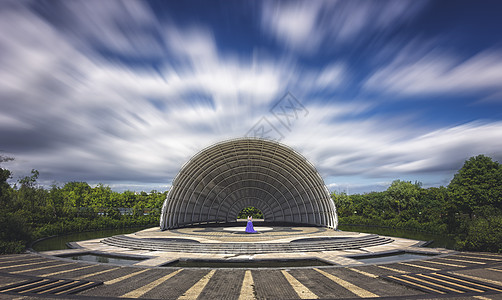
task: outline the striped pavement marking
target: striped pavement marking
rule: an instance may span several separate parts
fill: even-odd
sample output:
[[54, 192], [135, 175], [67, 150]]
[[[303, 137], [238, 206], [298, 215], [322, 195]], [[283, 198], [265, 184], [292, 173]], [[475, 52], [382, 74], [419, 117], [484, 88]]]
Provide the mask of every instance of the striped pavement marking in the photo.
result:
[[384, 266], [377, 265], [377, 267], [388, 270], [403, 274], [409, 273], [409, 272], [401, 270], [388, 267]]
[[149, 271], [149, 269], [145, 269], [132, 273], [128, 274], [117, 278], [110, 280], [104, 282], [105, 285], [109, 285], [117, 283], [132, 277], [136, 275], [138, 275], [147, 271]]
[[[417, 276], [418, 276], [430, 279], [430, 280], [434, 280], [447, 284], [453, 285], [460, 288], [464, 288], [472, 291], [479, 292], [483, 292], [483, 290], [481, 290], [470, 287], [463, 285], [458, 284], [454, 282], [448, 281], [441, 279], [432, 277], [425, 274], [417, 274]], [[436, 273], [432, 273], [432, 275], [436, 275], [437, 276], [446, 278], [451, 280], [451, 278], [447, 276], [445, 276], [441, 274]]]
[[251, 271], [246, 269], [240, 293], [238, 300], [254, 300], [256, 299], [254, 289], [254, 282]]
[[178, 300], [182, 300], [197, 299], [200, 294], [209, 281], [216, 271], [216, 270], [213, 269], [207, 274], [203, 277], [188, 290], [182, 295], [178, 298]]
[[[44, 282], [48, 282], [52, 281], [48, 279], [44, 279], [42, 280], [38, 280], [28, 283], [22, 286], [27, 287], [34, 285], [37, 285]], [[2, 293], [11, 291], [12, 290], [16, 289], [20, 286], [13, 286], [15, 287], [8, 288], [1, 291]]]
[[434, 271], [438, 271], [441, 269], [434, 268], [418, 265], [408, 263], [400, 262], [399, 264], [405, 265], [418, 268], [421, 268]]
[[26, 280], [18, 280], [20, 281], [16, 281], [7, 283], [0, 283], [0, 288], [5, 287], [3, 286], [8, 286], [13, 284], [17, 284], [22, 282]]
[[28, 272], [41, 270], [45, 269], [52, 268], [69, 265], [73, 264], [75, 263], [64, 263], [60, 264], [54, 265], [42, 267], [31, 269], [17, 271], [9, 272], [12, 274], [16, 274]]
[[463, 268], [467, 266], [454, 264], [438, 262], [429, 260], [427, 260], [422, 262], [427, 263], [429, 263], [442, 265], [456, 267]]
[[282, 274], [284, 275], [286, 279], [301, 299], [318, 299], [319, 297], [311, 291], [299, 281], [290, 274], [285, 270], [281, 270]]
[[481, 262], [466, 260], [459, 259], [445, 258], [436, 258], [439, 259], [451, 261], [455, 261], [468, 263], [475, 264], [486, 264], [485, 262]]
[[[483, 278], [466, 274], [464, 274], [456, 272], [448, 272], [448, 273], [462, 277], [475, 280], [486, 283], [493, 284], [500, 286], [502, 286], [502, 282], [488, 279]], [[460, 280], [462, 279], [457, 279]]]
[[122, 298], [138, 298], [150, 291], [157, 286], [163, 283], [169, 279], [170, 278], [176, 275], [184, 269], [179, 269], [152, 282], [137, 289], [120, 296]]
[[82, 285], [76, 286], [67, 290], [65, 290], [58, 292], [54, 293], [57, 295], [64, 294], [71, 294], [73, 290], [78, 289], [83, 289], [84, 287], [86, 288], [90, 288], [89, 286], [95, 285], [95, 283], [93, 282], [89, 282]]
[[0, 261], [0, 264], [3, 264], [15, 262], [21, 260], [24, 262], [28, 261], [37, 260], [41, 260], [41, 258], [37, 257], [33, 258], [25, 259], [20, 259], [8, 260]]
[[79, 280], [94, 276], [106, 273], [112, 271], [114, 271], [121, 268], [122, 267], [118, 267], [110, 269], [109, 269], [88, 274], [77, 277], [76, 279]]
[[474, 296], [472, 297], [477, 299], [484, 300], [492, 300], [492, 298], [490, 298], [482, 296]]
[[455, 257], [461, 257], [473, 259], [485, 260], [496, 261], [502, 261], [502, 258], [498, 259], [493, 258], [481, 257], [472, 256], [460, 255], [455, 255]]
[[[399, 277], [394, 276], [390, 276], [388, 277], [398, 281], [403, 282], [409, 285], [416, 286], [417, 286], [423, 289], [431, 291], [437, 293], [441, 294], [445, 294], [445, 292], [431, 288], [427, 286], [422, 285], [414, 282], [409, 281]], [[403, 276], [405, 276], [404, 274]]]
[[[50, 292], [60, 288], [66, 287], [74, 284], [76, 282], [74, 281], [70, 281], [62, 285], [56, 285], [55, 287], [45, 290], [44, 290], [38, 293], [41, 294], [50, 293]], [[65, 280], [61, 280], [58, 282], [60, 282]]]
[[487, 270], [495, 271], [500, 272], [502, 272], [502, 270], [494, 268], [487, 268]]
[[416, 276], [413, 277], [409, 275], [402, 275], [402, 276], [410, 279], [419, 281], [423, 283], [435, 286], [440, 288], [445, 289], [458, 293], [464, 293], [464, 291], [459, 290], [445, 286], [432, 282], [421, 279]]
[[24, 264], [8, 266], [0, 267], [0, 269], [4, 269], [20, 267], [25, 266], [40, 264], [44, 264], [52, 262], [53, 261], [42, 261], [40, 262], [28, 263]]
[[373, 274], [369, 273], [364, 271], [353, 268], [348, 268], [348, 269], [358, 273], [364, 275], [368, 277], [374, 278], [378, 278], [380, 276]]
[[375, 297], [379, 297], [379, 296], [362, 288], [335, 276], [320, 269], [316, 268], [314, 268], [314, 270], [320, 273], [329, 279], [333, 281], [346, 289], [360, 297], [365, 298]]
[[81, 270], [89, 268], [99, 266], [97, 265], [89, 265], [91, 266], [86, 266], [78, 268], [77, 268], [55, 272], [42, 275], [39, 276], [41, 277], [47, 277], [51, 276], [58, 275], [70, 272]]

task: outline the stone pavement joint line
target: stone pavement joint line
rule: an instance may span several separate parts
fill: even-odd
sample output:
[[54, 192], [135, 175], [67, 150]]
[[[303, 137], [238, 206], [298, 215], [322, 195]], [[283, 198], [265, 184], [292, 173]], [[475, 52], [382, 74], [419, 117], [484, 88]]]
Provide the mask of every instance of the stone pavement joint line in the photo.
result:
[[16, 265], [6, 266], [0, 267], [0, 269], [14, 268], [18, 267], [22, 267], [31, 265], [42, 264], [46, 264], [52, 262], [50, 261], [43, 261], [41, 262], [37, 262], [24, 264]]
[[238, 300], [252, 300], [256, 299], [255, 294], [254, 287], [254, 283], [251, 271], [246, 269], [240, 293]]
[[421, 274], [417, 274], [419, 275], [414, 277], [407, 275], [403, 275], [403, 277], [422, 282], [426, 284], [432, 285], [440, 288], [445, 289], [458, 293], [464, 293], [464, 291], [459, 290], [451, 288], [447, 286], [437, 284], [433, 282], [427, 281], [419, 278], [417, 277]]
[[400, 281], [412, 286], [417, 286], [421, 288], [435, 292], [441, 294], [445, 294], [445, 292], [431, 288], [427, 286], [422, 285], [417, 283], [406, 280], [405, 279], [393, 276], [389, 276], [389, 278], [391, 278], [395, 280]]
[[50, 273], [42, 275], [39, 276], [41, 277], [47, 277], [51, 276], [58, 275], [74, 271], [76, 271], [85, 269], [98, 266], [99, 265], [89, 265], [91, 266], [86, 266], [78, 268], [70, 269], [57, 272]]
[[313, 269], [346, 289], [360, 297], [364, 298], [379, 297], [379, 296], [362, 288], [335, 276], [320, 269], [316, 268]]
[[301, 299], [317, 299], [320, 298], [316, 295], [300, 282], [285, 270], [281, 270], [282, 273], [298, 295]]
[[476, 264], [486, 264], [485, 262], [481, 262], [471, 261], [459, 259], [446, 258], [442, 257], [444, 258], [436, 258], [438, 259], [451, 261], [455, 261], [467, 263]]
[[[475, 276], [464, 274], [456, 272], [448, 272], [448, 273], [475, 280], [482, 282], [493, 284], [497, 285], [502, 286], [502, 282], [488, 279], [483, 278]], [[472, 282], [468, 282], [460, 279], [455, 279], [458, 281], [464, 282], [478, 286], [482, 287], [486, 287], [483, 285], [477, 284]], [[496, 290], [500, 292], [502, 292], [502, 288], [501, 290], [495, 289]], [[490, 289], [494, 289], [494, 288], [490, 287]]]
[[78, 279], [83, 279], [94, 276], [98, 275], [112, 271], [114, 271], [118, 269], [120, 269], [120, 267], [116, 267], [116, 268], [109, 269], [88, 274], [75, 278]]
[[429, 263], [442, 265], [456, 267], [463, 268], [467, 266], [462, 265], [451, 264], [447, 263], [435, 262], [435, 261], [434, 261], [427, 260], [423, 262]]
[[[470, 290], [477, 292], [484, 292], [481, 290], [473, 288], [463, 285], [458, 284], [454, 282], [448, 281], [442, 279], [434, 278], [425, 274], [418, 274], [418, 276], [426, 278], [431, 280], [435, 280], [443, 283], [453, 285], [462, 288]], [[451, 278], [447, 276], [442, 275], [437, 273], [432, 273], [432, 275], [434, 275], [446, 278], [451, 280]]]
[[185, 300], [194, 299], [198, 298], [198, 297], [209, 281], [210, 279], [214, 274], [216, 270], [213, 269], [195, 284], [181, 296], [177, 299], [180, 300]]
[[399, 273], [404, 274], [409, 273], [409, 272], [401, 270], [388, 267], [384, 266], [377, 265], [377, 267], [388, 270]]
[[59, 267], [67, 265], [75, 264], [73, 263], [64, 263], [60, 264], [54, 265], [42, 267], [31, 269], [17, 271], [9, 272], [12, 274], [16, 274], [28, 272], [32, 271], [36, 271], [50, 268]]
[[126, 276], [118, 277], [118, 278], [103, 282], [105, 283], [103, 284], [109, 285], [117, 283], [126, 279], [130, 278], [134, 276], [145, 272], [149, 270], [150, 269], [144, 269], [139, 271], [125, 275]]
[[126, 298], [138, 298], [142, 296], [157, 286], [163, 283], [169, 279], [170, 278], [176, 275], [184, 269], [179, 269], [150, 283], [130, 292], [127, 293], [119, 297]]
[[440, 269], [428, 267], [414, 264], [407, 263], [401, 262], [399, 264], [405, 265], [418, 268], [421, 268], [434, 271], [439, 271]]
[[380, 276], [372, 274], [364, 271], [353, 268], [348, 268], [348, 269], [363, 275], [373, 278], [377, 278]]

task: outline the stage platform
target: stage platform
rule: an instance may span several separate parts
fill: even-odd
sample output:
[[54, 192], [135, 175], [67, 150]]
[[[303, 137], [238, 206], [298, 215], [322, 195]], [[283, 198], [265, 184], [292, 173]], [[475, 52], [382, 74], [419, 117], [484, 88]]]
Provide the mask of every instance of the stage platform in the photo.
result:
[[356, 259], [358, 255], [365, 256], [372, 254], [383, 254], [395, 252], [421, 253], [438, 255], [451, 252], [450, 250], [442, 249], [421, 248], [422, 241], [354, 232], [338, 231], [323, 227], [307, 227], [270, 224], [255, 222], [256, 227], [259, 232], [255, 234], [248, 234], [242, 231], [246, 224], [238, 222], [226, 224], [209, 226], [198, 226], [162, 231], [157, 228], [150, 228], [130, 234], [114, 236], [106, 238], [70, 243], [74, 249], [45, 252], [47, 254], [60, 256], [69, 253], [86, 252], [117, 256], [146, 257], [136, 265], [152, 267], [164, 266], [176, 261], [197, 260], [219, 261], [223, 262], [236, 261], [291, 260], [308, 260], [319, 261], [335, 266], [362, 265], [365, 261]]

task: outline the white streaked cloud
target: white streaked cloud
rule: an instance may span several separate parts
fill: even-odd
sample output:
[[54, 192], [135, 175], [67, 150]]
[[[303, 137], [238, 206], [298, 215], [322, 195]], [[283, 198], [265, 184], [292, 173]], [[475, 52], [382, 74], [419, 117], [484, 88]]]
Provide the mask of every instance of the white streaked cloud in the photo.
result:
[[317, 52], [323, 45], [331, 49], [356, 39], [363, 39], [370, 35], [382, 34], [385, 30], [394, 27], [398, 27], [408, 22], [426, 6], [427, 1], [364, 1], [355, 0], [351, 1], [267, 1], [263, 3], [261, 15], [261, 27], [264, 32], [274, 37], [288, 48], [311, 54]]
[[[369, 77], [365, 84], [366, 89], [406, 95], [450, 94], [461, 92], [502, 92], [502, 49], [492, 49], [484, 51], [467, 59], [463, 59], [454, 55], [433, 51], [427, 52], [419, 57], [407, 52], [416, 52], [416, 49], [405, 48], [395, 61], [381, 68]], [[403, 57], [413, 57], [407, 61]]]
[[[341, 59], [326, 62], [322, 67], [305, 66], [293, 58], [262, 54], [258, 48], [251, 57], [223, 55], [212, 29], [196, 23], [182, 27], [169, 20], [158, 20], [145, 2], [78, 2], [61, 2], [68, 26], [50, 22], [27, 7], [19, 5], [13, 10], [0, 10], [0, 105], [0, 149], [17, 160], [5, 163], [19, 178], [34, 168], [40, 171], [45, 182], [75, 180], [83, 180], [93, 183], [102, 182], [118, 189], [168, 185], [184, 162], [200, 150], [218, 141], [243, 136], [261, 117], [267, 117], [285, 136], [284, 143], [290, 145], [311, 160], [325, 178], [378, 178], [377, 183], [345, 184], [352, 187], [386, 185], [388, 178], [416, 174], [440, 173], [449, 176], [470, 156], [484, 153], [501, 161], [502, 122], [476, 122], [434, 129], [412, 126], [406, 114], [383, 117], [374, 114], [381, 101], [357, 101], [332, 95], [356, 79], [350, 68], [350, 63]], [[400, 1], [385, 2], [385, 9], [376, 10], [373, 3], [364, 1], [356, 11], [353, 3], [294, 2], [264, 3], [262, 26], [289, 48], [313, 53], [329, 39], [345, 43], [366, 31], [370, 33], [402, 23], [419, 12], [422, 6]], [[499, 89], [501, 61], [497, 51], [486, 51], [464, 61], [449, 55], [432, 53], [409, 56], [404, 52], [372, 74], [365, 86], [368, 90], [417, 95], [429, 91], [443, 93], [460, 86], [466, 91], [481, 89]], [[308, 116], [297, 120], [290, 130], [284, 128], [268, 110], [289, 90], [310, 110]], [[98, 53], [98, 47], [122, 56], [161, 59], [156, 70], [148, 66], [134, 67], [106, 58]], [[354, 11], [350, 19], [345, 15]], [[326, 182], [335, 188], [336, 183]]]

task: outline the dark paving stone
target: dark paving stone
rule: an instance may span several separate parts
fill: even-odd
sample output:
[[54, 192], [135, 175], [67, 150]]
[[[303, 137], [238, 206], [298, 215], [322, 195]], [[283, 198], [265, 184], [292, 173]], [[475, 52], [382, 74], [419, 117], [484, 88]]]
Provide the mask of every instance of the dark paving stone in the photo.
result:
[[425, 293], [412, 289], [408, 288], [402, 285], [395, 284], [379, 278], [374, 279], [351, 270], [344, 268], [334, 268], [332, 269], [323, 269], [327, 272], [337, 277], [353, 284], [357, 286], [375, 294], [379, 296], [398, 296], [419, 295]]
[[290, 270], [289, 273], [309, 289], [320, 298], [348, 298], [356, 296], [346, 289], [339, 285], [334, 282], [325, 276], [314, 270]]
[[296, 299], [299, 297], [281, 272], [280, 270], [252, 270], [252, 275], [255, 287], [256, 294], [257, 298], [262, 299]]
[[[82, 292], [80, 295], [93, 296], [119, 297], [129, 292], [133, 291], [146, 285], [152, 282], [169, 273], [162, 270], [154, 270], [152, 269], [134, 276], [113, 284], [105, 284], [97, 288]], [[142, 269], [135, 269], [136, 272]]]
[[[163, 299], [176, 299], [182, 295], [201, 279], [204, 276], [210, 271], [206, 269], [202, 270], [195, 270], [184, 270], [169, 279], [162, 284], [156, 287], [144, 295], [142, 298]], [[166, 275], [173, 270], [166, 270], [165, 273]]]
[[242, 282], [244, 278], [245, 270], [218, 270], [212, 277], [198, 298], [203, 299], [226, 299], [231, 300], [239, 298], [240, 292], [242, 286]]

